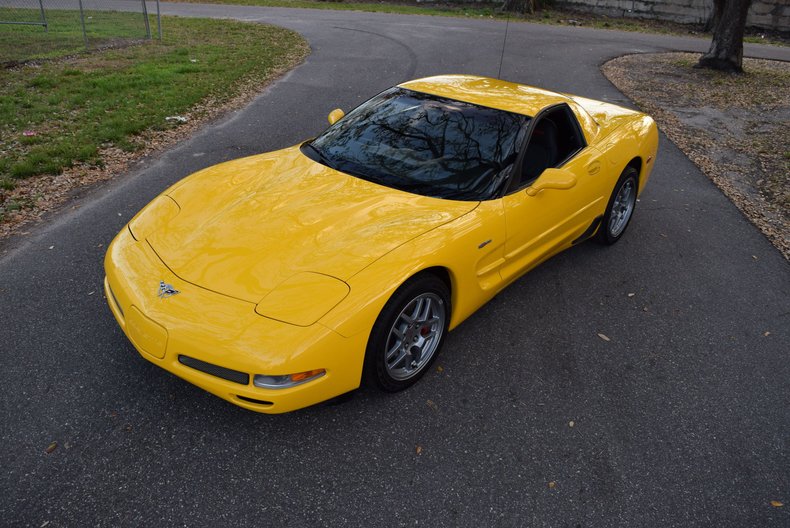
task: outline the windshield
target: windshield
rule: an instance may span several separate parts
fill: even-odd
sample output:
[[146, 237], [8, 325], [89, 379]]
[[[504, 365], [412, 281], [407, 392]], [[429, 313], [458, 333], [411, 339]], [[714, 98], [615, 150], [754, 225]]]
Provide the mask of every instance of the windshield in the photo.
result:
[[317, 138], [303, 147], [305, 154], [325, 165], [366, 180], [408, 192], [447, 199], [475, 201], [495, 198], [508, 178], [529, 117], [399, 88], [393, 88], [377, 96], [358, 107]]

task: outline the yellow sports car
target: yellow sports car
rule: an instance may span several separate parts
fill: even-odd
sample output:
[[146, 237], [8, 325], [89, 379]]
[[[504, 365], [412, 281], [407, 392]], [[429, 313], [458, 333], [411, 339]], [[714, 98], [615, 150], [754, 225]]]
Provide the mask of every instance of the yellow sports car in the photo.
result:
[[109, 306], [124, 332], [145, 359], [238, 406], [265, 413], [281, 413], [314, 404], [355, 389], [365, 380], [386, 391], [399, 391], [419, 380], [437, 357], [447, 333], [521, 275], [558, 252], [591, 237], [610, 245], [624, 234], [653, 166], [658, 144], [657, 129], [651, 117], [618, 106], [489, 78], [447, 75], [407, 82], [377, 95], [346, 115], [338, 109], [329, 114], [330, 127], [316, 138], [290, 148], [224, 163], [198, 172], [176, 183], [142, 209], [114, 239], [105, 257], [105, 291]]

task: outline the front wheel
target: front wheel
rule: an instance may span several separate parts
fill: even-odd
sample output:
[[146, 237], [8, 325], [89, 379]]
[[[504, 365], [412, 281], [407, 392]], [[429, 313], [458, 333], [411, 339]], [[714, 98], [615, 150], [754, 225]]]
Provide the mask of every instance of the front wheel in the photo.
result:
[[596, 236], [597, 241], [606, 245], [611, 245], [618, 241], [624, 233], [632, 217], [635, 208], [638, 188], [638, 172], [634, 167], [628, 166], [622, 173], [615, 186], [609, 201], [607, 208]]
[[409, 279], [393, 295], [382, 310], [371, 332], [366, 352], [364, 374], [367, 381], [388, 392], [397, 392], [410, 386], [423, 376], [438, 355], [448, 328], [450, 312], [449, 292], [444, 282], [432, 274], [422, 274]]

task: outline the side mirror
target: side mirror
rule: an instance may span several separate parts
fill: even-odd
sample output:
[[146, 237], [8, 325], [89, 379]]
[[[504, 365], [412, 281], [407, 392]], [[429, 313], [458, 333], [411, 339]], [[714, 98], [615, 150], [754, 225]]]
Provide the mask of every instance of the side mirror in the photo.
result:
[[541, 175], [526, 191], [529, 196], [535, 196], [544, 189], [566, 190], [572, 188], [576, 185], [577, 181], [576, 177], [570, 172], [564, 169], [548, 168]]
[[342, 109], [336, 108], [329, 113], [328, 118], [328, 122], [332, 125], [334, 124], [342, 118], [343, 118], [345, 114], [344, 113]]

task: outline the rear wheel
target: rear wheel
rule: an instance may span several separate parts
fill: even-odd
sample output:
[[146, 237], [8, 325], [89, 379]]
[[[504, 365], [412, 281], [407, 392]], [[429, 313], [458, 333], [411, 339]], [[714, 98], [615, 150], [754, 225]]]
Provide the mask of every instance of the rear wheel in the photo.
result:
[[381, 312], [370, 335], [365, 358], [365, 380], [388, 392], [397, 392], [410, 386], [423, 376], [438, 355], [448, 328], [450, 312], [449, 291], [444, 282], [436, 276], [426, 273], [411, 278], [394, 293]]
[[633, 167], [629, 166], [623, 171], [614, 188], [601, 224], [596, 235], [596, 240], [603, 244], [610, 245], [615, 243], [621, 238], [629, 224], [635, 208], [638, 188], [638, 171]]

